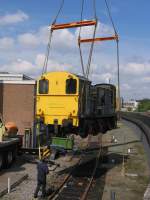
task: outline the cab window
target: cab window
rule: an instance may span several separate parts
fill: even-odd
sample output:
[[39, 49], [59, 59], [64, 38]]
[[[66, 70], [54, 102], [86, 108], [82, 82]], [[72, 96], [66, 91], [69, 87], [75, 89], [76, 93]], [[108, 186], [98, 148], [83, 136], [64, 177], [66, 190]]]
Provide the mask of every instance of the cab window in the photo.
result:
[[66, 81], [66, 94], [76, 94], [77, 82], [77, 80], [72, 78], [68, 79]]
[[49, 86], [49, 81], [46, 79], [42, 79], [40, 80], [39, 81], [39, 94], [48, 94]]

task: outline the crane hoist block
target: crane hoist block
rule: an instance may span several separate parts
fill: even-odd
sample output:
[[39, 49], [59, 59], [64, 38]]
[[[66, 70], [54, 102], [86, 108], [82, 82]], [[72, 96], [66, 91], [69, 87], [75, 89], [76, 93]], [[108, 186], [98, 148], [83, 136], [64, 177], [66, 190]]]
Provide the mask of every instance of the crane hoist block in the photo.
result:
[[72, 28], [84, 26], [89, 26], [96, 25], [97, 21], [93, 20], [88, 20], [86, 21], [72, 22], [71, 23], [59, 24], [54, 24], [51, 26], [51, 30], [56, 30], [68, 28]]

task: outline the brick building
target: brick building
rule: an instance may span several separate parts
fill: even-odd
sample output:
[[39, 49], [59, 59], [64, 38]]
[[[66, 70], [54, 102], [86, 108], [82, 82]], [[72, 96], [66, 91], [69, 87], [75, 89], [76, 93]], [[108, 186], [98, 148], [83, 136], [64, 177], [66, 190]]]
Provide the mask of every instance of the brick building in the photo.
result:
[[34, 116], [35, 108], [34, 98], [35, 94], [35, 80], [34, 80], [29, 77], [22, 74], [2, 73], [0, 73], [0, 113], [5, 123], [11, 121], [15, 122], [19, 129], [18, 133], [23, 134], [24, 134], [25, 129], [33, 129]]

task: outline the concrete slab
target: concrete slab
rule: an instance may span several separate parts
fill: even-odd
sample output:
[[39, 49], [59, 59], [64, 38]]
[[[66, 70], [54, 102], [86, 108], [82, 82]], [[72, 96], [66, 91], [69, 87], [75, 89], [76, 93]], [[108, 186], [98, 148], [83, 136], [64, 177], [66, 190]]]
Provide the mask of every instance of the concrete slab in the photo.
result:
[[0, 197], [1, 197], [6, 194], [8, 193], [8, 177], [10, 180], [10, 186], [11, 190], [18, 185], [23, 181], [28, 178], [28, 174], [15, 174], [15, 175], [14, 177], [14, 172], [9, 172], [0, 176], [0, 184], [1, 182], [0, 187]]

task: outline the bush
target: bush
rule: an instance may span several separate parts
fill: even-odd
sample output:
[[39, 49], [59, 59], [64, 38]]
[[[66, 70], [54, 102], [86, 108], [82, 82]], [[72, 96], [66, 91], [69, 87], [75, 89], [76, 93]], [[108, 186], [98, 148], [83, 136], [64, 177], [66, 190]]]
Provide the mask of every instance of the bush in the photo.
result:
[[146, 111], [150, 110], [150, 99], [144, 99], [142, 100], [141, 100], [138, 106], [137, 111], [140, 112], [148, 112]]

